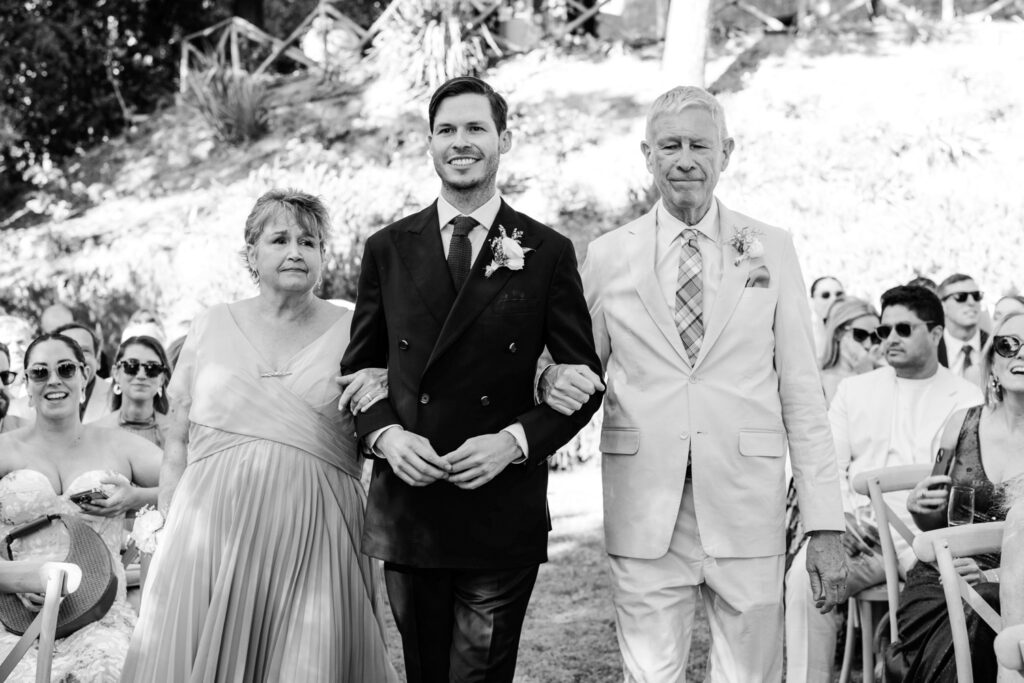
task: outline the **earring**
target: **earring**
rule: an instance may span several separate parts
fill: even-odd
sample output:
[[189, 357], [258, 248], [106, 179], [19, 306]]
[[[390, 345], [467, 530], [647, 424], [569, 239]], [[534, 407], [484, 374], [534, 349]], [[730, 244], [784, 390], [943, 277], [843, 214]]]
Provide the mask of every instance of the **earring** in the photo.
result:
[[120, 386], [116, 383], [114, 383], [112, 389], [112, 393], [115, 395], [121, 395], [122, 391]]
[[1003, 388], [998, 380], [994, 374], [990, 374], [990, 379], [989, 384], [991, 392], [997, 401], [1001, 401], [1003, 397]]
[[161, 387], [157, 389], [156, 396], [159, 397], [163, 395], [163, 388]]

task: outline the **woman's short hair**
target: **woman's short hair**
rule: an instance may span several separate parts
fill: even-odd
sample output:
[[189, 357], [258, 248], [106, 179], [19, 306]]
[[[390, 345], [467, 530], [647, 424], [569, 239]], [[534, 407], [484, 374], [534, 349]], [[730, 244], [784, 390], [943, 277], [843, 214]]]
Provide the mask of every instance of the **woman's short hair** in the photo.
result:
[[1003, 399], [1003, 387], [995, 385], [992, 370], [994, 351], [994, 338], [1000, 334], [1002, 329], [1009, 320], [1024, 317], [1024, 313], [1016, 312], [1011, 312], [997, 321], [981, 352], [980, 367], [980, 376], [981, 388], [985, 396], [986, 405], [993, 407], [1001, 403]]
[[[170, 380], [171, 368], [168, 358], [160, 342], [151, 336], [140, 335], [131, 337], [121, 343], [114, 358], [114, 368], [122, 360], [128, 347], [135, 345], [141, 345], [153, 351], [158, 357], [164, 368], [163, 374], [164, 378], [163, 390], [155, 395], [153, 401], [154, 409], [161, 414], [167, 414], [169, 407], [169, 401], [167, 396], [166, 387]], [[122, 394], [112, 393], [111, 407], [115, 412], [120, 409], [122, 402]]]
[[79, 365], [83, 367], [86, 365], [85, 356], [81, 346], [73, 339], [59, 332], [53, 332], [39, 335], [31, 341], [26, 350], [24, 356], [24, 368], [27, 372], [29, 366], [32, 353], [39, 344], [49, 341], [55, 341], [60, 342], [68, 346]]
[[906, 285], [901, 285], [892, 288], [883, 293], [881, 300], [881, 306], [883, 314], [888, 307], [897, 305], [902, 306], [913, 312], [921, 320], [927, 323], [929, 331], [937, 326], [945, 326], [945, 315], [941, 300], [935, 293], [923, 287]]
[[[324, 203], [316, 196], [296, 189], [272, 189], [257, 199], [245, 222], [244, 240], [247, 246], [255, 246], [269, 221], [283, 213], [293, 219], [297, 225], [319, 241], [321, 255], [326, 254], [326, 244], [330, 231], [330, 219], [329, 212]], [[242, 255], [245, 265], [254, 281], [258, 281], [258, 273], [249, 261], [247, 251], [243, 249]]]
[[830, 307], [825, 323], [827, 344], [820, 361], [820, 369], [825, 370], [834, 367], [838, 364], [840, 357], [840, 345], [842, 336], [846, 331], [848, 325], [857, 318], [868, 315], [878, 318], [878, 313], [872, 304], [862, 299], [851, 297], [838, 300]]

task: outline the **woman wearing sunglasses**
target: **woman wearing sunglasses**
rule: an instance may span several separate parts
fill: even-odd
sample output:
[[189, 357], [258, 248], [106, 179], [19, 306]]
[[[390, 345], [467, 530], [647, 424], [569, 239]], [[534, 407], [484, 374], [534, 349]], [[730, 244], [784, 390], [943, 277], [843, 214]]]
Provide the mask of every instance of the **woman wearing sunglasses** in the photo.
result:
[[11, 357], [9, 349], [6, 344], [0, 343], [0, 433], [11, 431], [22, 426], [22, 420], [16, 416], [7, 414], [13, 399], [8, 389], [14, 382], [18, 374], [11, 369]]
[[[954, 453], [948, 474], [934, 474], [921, 481], [908, 496], [907, 506], [919, 528], [925, 531], [946, 526], [950, 485], [967, 486], [974, 490], [974, 521], [979, 523], [1006, 519], [1006, 491], [1019, 490], [1024, 480], [1024, 314], [1009, 314], [999, 321], [982, 352], [980, 367], [987, 391], [986, 404], [955, 413], [950, 419], [942, 439], [943, 450]], [[952, 642], [943, 590], [937, 570], [930, 565], [918, 563], [909, 572], [900, 600], [899, 625], [902, 644], [899, 649], [909, 666], [904, 680], [918, 682], [956, 682]], [[975, 681], [996, 681], [997, 672], [992, 643], [995, 635], [976, 614], [968, 610], [967, 622]], [[998, 610], [999, 577], [993, 570], [1001, 564], [999, 554], [956, 559], [956, 564], [961, 576], [970, 583]]]
[[870, 303], [856, 298], [847, 298], [835, 302], [829, 311], [826, 321], [826, 336], [827, 344], [820, 363], [822, 384], [827, 403], [830, 405], [840, 381], [847, 377], [872, 370], [880, 364], [881, 353], [880, 340], [875, 331], [879, 323], [878, 313]]
[[167, 425], [168, 399], [166, 393], [166, 386], [170, 378], [169, 366], [166, 355], [161, 345], [155, 338], [147, 336], [137, 336], [126, 339], [120, 346], [114, 360], [112, 395], [112, 413], [96, 422], [100, 425], [124, 429], [140, 436], [163, 448]]
[[[117, 598], [105, 616], [57, 642], [53, 661], [52, 680], [102, 682], [118, 680], [136, 617], [126, 600], [124, 574], [120, 556], [125, 511], [156, 500], [161, 453], [153, 444], [126, 432], [81, 423], [79, 409], [85, 386], [85, 355], [75, 341], [61, 334], [45, 334], [32, 341], [25, 355], [25, 381], [29, 401], [36, 412], [36, 420], [30, 425], [0, 437], [0, 538], [13, 528], [47, 514], [56, 513], [83, 518], [100, 535], [109, 550], [118, 583]], [[12, 544], [14, 559], [51, 560], [65, 558], [67, 551], [66, 532], [52, 525]], [[24, 657], [8, 681], [35, 681], [35, 657]], [[18, 640], [18, 636], [0, 631], [0, 658], [6, 655]], [[21, 601], [34, 611], [41, 605], [40, 595], [24, 594]]]

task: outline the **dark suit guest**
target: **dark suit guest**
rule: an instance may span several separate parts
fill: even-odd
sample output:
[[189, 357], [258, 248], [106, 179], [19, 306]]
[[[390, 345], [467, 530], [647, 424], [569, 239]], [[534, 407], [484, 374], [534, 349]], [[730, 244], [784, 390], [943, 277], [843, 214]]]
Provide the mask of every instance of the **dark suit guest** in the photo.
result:
[[520, 632], [540, 563], [545, 561], [549, 519], [546, 502], [546, 458], [584, 426], [600, 404], [600, 391], [578, 413], [567, 417], [534, 402], [534, 376], [538, 358], [546, 345], [556, 363], [581, 364], [601, 373], [572, 243], [557, 232], [512, 209], [497, 193], [495, 180], [500, 157], [511, 148], [511, 133], [506, 128], [507, 104], [489, 85], [475, 78], [456, 78], [439, 87], [429, 103], [429, 148], [443, 188], [436, 203], [383, 229], [366, 241], [350, 343], [342, 364], [343, 372], [387, 366], [390, 397], [356, 417], [357, 430], [375, 454], [362, 547], [365, 553], [384, 560], [388, 593], [401, 635], [409, 682], [513, 680]]
[[946, 278], [939, 284], [939, 296], [943, 304], [946, 323], [943, 336], [938, 348], [939, 363], [949, 368], [956, 374], [974, 383], [979, 383], [978, 361], [980, 352], [990, 335], [980, 328], [980, 302], [983, 296], [974, 280], [968, 275], [957, 273]]

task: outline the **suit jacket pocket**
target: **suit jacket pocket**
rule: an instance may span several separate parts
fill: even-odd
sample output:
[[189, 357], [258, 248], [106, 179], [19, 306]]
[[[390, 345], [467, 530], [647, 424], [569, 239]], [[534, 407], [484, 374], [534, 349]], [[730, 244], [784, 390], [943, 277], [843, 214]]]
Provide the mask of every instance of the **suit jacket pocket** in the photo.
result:
[[536, 298], [521, 298], [510, 297], [500, 299], [495, 303], [493, 309], [496, 314], [504, 316], [513, 315], [522, 315], [531, 314], [540, 310], [541, 302]]
[[781, 457], [785, 454], [786, 444], [785, 434], [781, 431], [765, 430], [740, 430], [739, 435], [739, 450], [741, 455], [757, 457]]
[[625, 428], [604, 428], [601, 433], [600, 446], [601, 452], [607, 454], [634, 456], [639, 451], [640, 435], [639, 429]]

